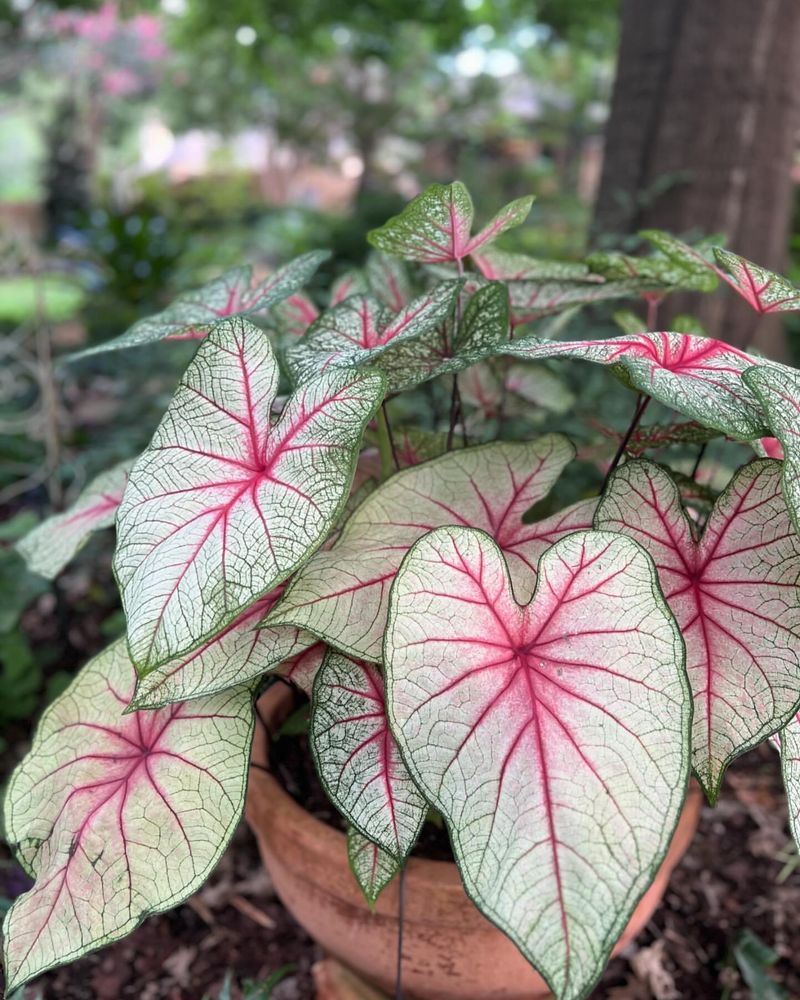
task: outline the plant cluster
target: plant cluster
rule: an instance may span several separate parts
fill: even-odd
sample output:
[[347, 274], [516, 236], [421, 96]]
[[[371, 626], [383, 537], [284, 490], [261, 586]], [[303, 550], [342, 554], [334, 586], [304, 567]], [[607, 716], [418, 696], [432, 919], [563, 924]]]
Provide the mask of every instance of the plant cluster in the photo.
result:
[[[769, 736], [779, 741], [794, 833], [800, 835], [800, 537], [800, 373], [696, 333], [655, 331], [658, 303], [675, 288], [711, 291], [721, 278], [762, 313], [800, 309], [800, 292], [783, 279], [725, 250], [689, 246], [660, 231], [644, 234], [656, 249], [647, 257], [602, 252], [576, 265], [538, 260], [494, 248], [495, 238], [525, 220], [531, 199], [513, 201], [473, 236], [473, 205], [463, 184], [433, 185], [369, 237], [375, 250], [364, 269], [339, 278], [324, 309], [302, 291], [325, 255], [308, 253], [254, 286], [249, 268], [237, 268], [92, 352], [195, 336], [199, 347], [145, 453], [97, 477], [70, 510], [40, 525], [18, 544], [33, 570], [53, 578], [93, 530], [116, 523], [115, 567], [128, 633], [91, 661], [44, 715], [29, 753], [11, 778], [4, 806], [8, 838], [35, 883], [5, 918], [6, 968], [10, 987], [127, 934], [147, 915], [172, 907], [195, 891], [216, 864], [242, 814], [256, 697], [277, 674], [311, 697], [309, 738], [322, 784], [348, 825], [351, 868], [371, 902], [402, 866], [431, 808], [442, 815], [467, 892], [480, 910], [512, 939], [562, 1000], [586, 997], [667, 850], [693, 771], [712, 803], [730, 761]], [[633, 420], [614, 455], [594, 455], [607, 477], [601, 493], [542, 508], [576, 455], [564, 434], [534, 432], [548, 415], [571, 406], [556, 366], [562, 358], [605, 367], [636, 397]], [[760, 456], [737, 470], [719, 497], [666, 456], [675, 445], [691, 450], [716, 437], [750, 444]], [[648, 329], [630, 313], [619, 315], [626, 332], [610, 339], [563, 340], [564, 320], [576, 306], [633, 296], [648, 303]], [[662, 424], [639, 424], [650, 402], [670, 416]]]

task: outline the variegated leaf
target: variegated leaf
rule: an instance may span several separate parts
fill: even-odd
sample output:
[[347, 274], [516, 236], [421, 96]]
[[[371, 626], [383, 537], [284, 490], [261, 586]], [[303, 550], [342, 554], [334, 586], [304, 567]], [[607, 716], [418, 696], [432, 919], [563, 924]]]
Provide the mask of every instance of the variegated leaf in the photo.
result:
[[465, 370], [494, 352], [498, 343], [507, 341], [509, 333], [509, 306], [507, 289], [502, 283], [493, 282], [479, 287], [470, 298], [458, 327], [448, 321], [429, 329], [417, 338], [397, 338], [384, 346], [375, 349], [358, 364], [368, 364], [384, 372], [393, 390], [409, 389], [433, 378]]
[[631, 256], [615, 251], [600, 251], [589, 255], [585, 260], [592, 271], [611, 281], [637, 280], [655, 291], [669, 290], [677, 288], [707, 292], [713, 291], [718, 283], [714, 269], [705, 262], [701, 263], [684, 253], [679, 253], [676, 246], [661, 239], [657, 232], [650, 229], [648, 238], [662, 250], [662, 254], [646, 256]]
[[306, 284], [329, 254], [325, 251], [314, 251], [303, 255], [276, 271], [255, 287], [251, 285], [251, 270], [249, 266], [234, 268], [201, 288], [181, 296], [161, 313], [139, 321], [120, 336], [91, 347], [72, 356], [76, 359], [103, 352], [142, 345], [166, 339], [183, 337], [200, 338], [227, 317], [262, 313], [286, 299]]
[[501, 353], [530, 360], [541, 360], [558, 357], [581, 359], [608, 366], [628, 385], [652, 396], [673, 409], [733, 437], [746, 440], [763, 434], [767, 431], [765, 418], [758, 400], [742, 379], [742, 374], [757, 360], [744, 352], [719, 341], [677, 333], [662, 332], [600, 340], [561, 342], [539, 340], [533, 337], [525, 338], [508, 345]]
[[591, 274], [588, 267], [585, 263], [543, 260], [518, 253], [511, 253], [491, 247], [472, 253], [472, 260], [484, 277], [488, 279], [511, 282], [529, 280], [541, 282], [582, 281], [589, 283], [597, 283], [597, 277]]
[[370, 292], [385, 306], [395, 313], [400, 313], [413, 297], [412, 287], [407, 266], [400, 258], [377, 251], [371, 251], [367, 258], [366, 267], [366, 277]]
[[282, 586], [258, 600], [219, 632], [192, 652], [161, 665], [139, 677], [131, 707], [135, 709], [151, 709], [192, 698], [210, 695], [255, 679], [269, 671], [284, 673], [286, 661], [305, 656], [309, 649], [317, 644], [314, 636], [292, 627], [258, 628], [258, 624], [275, 604], [283, 590]]
[[43, 716], [31, 750], [12, 776], [3, 807], [8, 840], [36, 883], [10, 907], [4, 925], [6, 986], [10, 991], [55, 965], [67, 962], [128, 935], [147, 915], [162, 912], [190, 896], [213, 870], [237, 825], [243, 808], [253, 724], [252, 694], [246, 687], [158, 711], [122, 714], [133, 692], [135, 673], [121, 640], [92, 660]]
[[328, 650], [324, 643], [317, 641], [312, 645], [284, 661], [274, 672], [299, 687], [310, 699], [312, 695], [314, 682]]
[[492, 534], [509, 559], [512, 575], [523, 593], [533, 585], [536, 564], [542, 552], [562, 534], [591, 526], [596, 501], [581, 502], [564, 515], [533, 524], [522, 523], [522, 515], [547, 494], [574, 454], [573, 446], [561, 435], [548, 435], [526, 443], [496, 442], [451, 453], [399, 473], [375, 490], [350, 518], [338, 542], [328, 551], [317, 553], [294, 578], [280, 602], [266, 620], [267, 624], [290, 624], [312, 632], [347, 654], [372, 661], [380, 661], [390, 585], [409, 547], [426, 532], [441, 525], [456, 524], [482, 528]]
[[699, 541], [682, 505], [677, 487], [663, 469], [647, 461], [630, 461], [615, 472], [597, 511], [595, 526], [628, 535], [647, 549], [656, 564], [663, 593], [680, 627], [686, 646], [688, 671], [694, 702], [691, 762], [710, 801], [716, 800], [724, 770], [732, 759], [764, 739], [791, 717], [800, 699], [800, 542], [793, 529], [779, 488], [780, 466], [772, 460], [759, 460], [741, 469], [715, 504]]
[[349, 823], [375, 844], [402, 862], [416, 842], [427, 812], [426, 803], [407, 771], [387, 723], [383, 679], [376, 666], [331, 652], [327, 656], [315, 680], [309, 737], [319, 776], [332, 802]]
[[515, 327], [533, 322], [546, 316], [556, 314], [575, 307], [598, 302], [632, 297], [640, 295], [644, 287], [639, 279], [607, 281], [599, 280], [594, 281], [563, 279], [559, 280], [529, 280], [510, 282], [509, 287], [511, 305], [512, 323]]
[[409, 203], [401, 213], [368, 234], [369, 242], [379, 250], [408, 259], [430, 264], [461, 260], [509, 229], [518, 226], [527, 218], [533, 201], [532, 197], [520, 198], [508, 204], [475, 236], [471, 237], [474, 209], [469, 192], [460, 181], [449, 185], [433, 184]]
[[373, 907], [383, 889], [388, 885], [401, 868], [397, 859], [366, 838], [355, 829], [349, 828], [347, 836], [347, 844], [349, 864], [355, 878], [370, 907]]
[[787, 279], [725, 249], [714, 247], [714, 253], [717, 261], [721, 268], [718, 272], [735, 291], [744, 298], [753, 309], [762, 314], [800, 310], [800, 291]]
[[127, 460], [94, 477], [84, 489], [75, 502], [66, 512], [50, 517], [19, 541], [16, 547], [32, 571], [53, 580], [64, 568], [94, 532], [113, 525], [133, 461]]
[[330, 298], [330, 305], [333, 306], [337, 305], [354, 295], [361, 295], [367, 293], [367, 286], [365, 278], [362, 272], [354, 269], [346, 272], [336, 279], [331, 289]]
[[319, 317], [319, 311], [313, 301], [304, 292], [297, 292], [272, 308], [272, 320], [279, 333], [289, 338], [298, 339], [303, 336], [311, 325]]
[[559, 541], [541, 557], [535, 594], [528, 605], [517, 604], [515, 592], [531, 593], [532, 575], [515, 591], [503, 553], [483, 531], [446, 526], [418, 541], [405, 559], [393, 586], [385, 645], [388, 711], [395, 735], [414, 780], [447, 821], [453, 849], [468, 893], [482, 912], [508, 934], [561, 1000], [586, 998], [622, 930], [665, 855], [683, 803], [689, 770], [688, 742], [691, 711], [680, 633], [658, 590], [654, 567], [644, 551], [629, 539], [608, 532], [579, 532]]
[[133, 468], [119, 512], [115, 569], [127, 618], [129, 649], [142, 675], [199, 647], [291, 574], [325, 539], [346, 502], [363, 430], [383, 397], [383, 377], [338, 369], [309, 382], [291, 397], [276, 425], [269, 419], [279, 371], [266, 334], [239, 318], [217, 327], [200, 346], [151, 442]]
[[287, 363], [296, 383], [302, 383], [324, 371], [341, 367], [379, 367], [387, 373], [390, 389], [399, 389], [405, 382], [402, 366], [391, 364], [392, 353], [402, 344], [401, 350], [413, 358], [420, 337], [442, 325], [453, 311], [460, 286], [458, 282], [446, 282], [414, 300], [396, 316], [370, 296], [355, 296], [326, 312], [315, 322], [301, 341], [287, 351]]
[[[743, 376], [745, 383], [758, 399], [766, 415], [768, 426], [775, 438], [765, 438], [764, 448], [776, 458], [783, 457], [782, 488], [789, 512], [798, 533], [800, 533], [800, 373], [786, 366], [773, 364], [768, 366], [762, 365], [748, 369]], [[775, 445], [771, 443], [776, 438], [783, 452], [778, 454]]]

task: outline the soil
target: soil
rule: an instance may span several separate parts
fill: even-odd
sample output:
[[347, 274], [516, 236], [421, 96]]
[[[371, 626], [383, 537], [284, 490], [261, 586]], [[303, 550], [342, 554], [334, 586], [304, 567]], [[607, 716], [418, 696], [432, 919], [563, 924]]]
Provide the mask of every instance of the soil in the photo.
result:
[[[674, 873], [664, 900], [648, 927], [623, 955], [613, 960], [591, 998], [604, 1000], [766, 1000], [767, 993], [750, 993], [738, 970], [733, 951], [741, 932], [750, 931], [775, 950], [779, 959], [769, 973], [791, 999], [800, 996], [800, 867], [787, 875], [785, 868], [795, 855], [790, 845], [777, 754], [764, 744], [732, 765], [716, 809], [705, 808], [693, 845]], [[243, 824], [211, 881], [186, 904], [169, 913], [148, 919], [130, 938], [43, 977], [28, 997], [58, 1000], [217, 1000], [229, 969], [235, 978], [230, 1000], [244, 997], [239, 985], [245, 980], [262, 980], [287, 964], [293, 967], [274, 989], [271, 1000], [312, 1000], [311, 965], [322, 956], [277, 900], [248, 830]], [[289, 789], [319, 816], [335, 821], [308, 758], [297, 739], [280, 738], [272, 759], [279, 774], [291, 774]], [[21, 890], [20, 873], [4, 868], [6, 883], [0, 894]], [[425, 853], [441, 853], [441, 835], [434, 827]]]

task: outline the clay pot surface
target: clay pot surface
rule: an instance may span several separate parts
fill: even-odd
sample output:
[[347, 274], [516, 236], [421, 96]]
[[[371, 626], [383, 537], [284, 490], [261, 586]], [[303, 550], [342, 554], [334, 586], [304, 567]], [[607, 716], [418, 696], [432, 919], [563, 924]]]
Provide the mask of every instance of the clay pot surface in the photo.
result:
[[[393, 995], [394, 989], [398, 927], [398, 879], [394, 880], [382, 893], [371, 913], [348, 866], [345, 835], [311, 815], [295, 802], [272, 775], [258, 768], [251, 768], [245, 816], [258, 841], [259, 849], [280, 899], [297, 921], [324, 950], [372, 984]], [[545, 983], [507, 937], [482, 916], [465, 894], [456, 864], [411, 857], [408, 862], [405, 880], [405, 909], [403, 963], [403, 994], [412, 1000], [543, 1000], [551, 995]], [[693, 782], [667, 855], [653, 882], [640, 901], [615, 948], [615, 953], [625, 947], [649, 921], [666, 889], [671, 872], [686, 851], [697, 826], [702, 803], [699, 786]], [[260, 711], [274, 732], [292, 708], [292, 692], [281, 684], [269, 688], [260, 701]], [[254, 742], [253, 762], [266, 766], [268, 739], [259, 722]]]

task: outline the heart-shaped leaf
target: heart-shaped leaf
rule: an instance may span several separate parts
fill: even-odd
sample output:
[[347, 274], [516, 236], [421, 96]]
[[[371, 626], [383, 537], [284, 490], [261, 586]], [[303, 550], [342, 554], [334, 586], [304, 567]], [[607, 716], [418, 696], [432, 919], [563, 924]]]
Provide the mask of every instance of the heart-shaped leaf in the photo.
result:
[[330, 799], [351, 825], [380, 847], [402, 862], [416, 842], [427, 812], [426, 803], [407, 771], [389, 727], [385, 707], [383, 678], [375, 666], [330, 652], [317, 675], [314, 688], [309, 736], [318, 772]]
[[401, 259], [378, 251], [371, 251], [367, 258], [366, 267], [367, 283], [372, 294], [394, 313], [400, 313], [413, 297], [412, 288], [407, 266]]
[[662, 251], [660, 255], [642, 256], [631, 256], [615, 251], [604, 251], [593, 253], [587, 257], [587, 263], [592, 271], [611, 281], [636, 279], [654, 290], [663, 291], [679, 288], [707, 292], [713, 291], [717, 287], [718, 281], [714, 268], [704, 260], [686, 252], [687, 248], [677, 240], [665, 240], [658, 231], [646, 230], [642, 234]]
[[660, 594], [652, 561], [631, 539], [605, 532], [578, 532], [557, 542], [540, 560], [536, 590], [530, 605], [517, 605], [503, 553], [484, 532], [446, 526], [418, 541], [404, 560], [393, 587], [385, 644], [387, 703], [393, 731], [416, 784], [447, 821], [453, 849], [468, 893], [482, 912], [510, 936], [561, 1000], [584, 998], [602, 970], [616, 940], [665, 855], [682, 806], [688, 775], [691, 702], [683, 666], [683, 645], [675, 622]]
[[527, 280], [511, 282], [509, 286], [512, 315], [512, 323], [515, 327], [533, 322], [546, 316], [556, 314], [575, 307], [597, 302], [638, 296], [645, 287], [638, 279], [607, 281], [594, 281], [563, 279], [559, 280]]
[[354, 829], [350, 827], [347, 837], [347, 844], [349, 864], [355, 878], [370, 907], [373, 907], [383, 889], [387, 886], [400, 869], [400, 865], [396, 858], [386, 852]]
[[192, 698], [210, 695], [255, 679], [269, 671], [284, 673], [285, 661], [298, 659], [317, 643], [314, 636], [292, 627], [258, 628], [258, 624], [275, 604], [283, 590], [282, 586], [258, 600], [219, 632], [190, 653], [170, 661], [139, 677], [131, 707], [135, 709], [151, 709]]
[[800, 534], [800, 373], [784, 365], [773, 364], [748, 368], [743, 377], [745, 383], [758, 399], [767, 417], [767, 421], [774, 438], [768, 439], [765, 448], [769, 448], [776, 457], [780, 457], [771, 443], [775, 438], [782, 449], [783, 465], [782, 484], [785, 500], [796, 529]]
[[163, 912], [191, 895], [214, 868], [236, 827], [243, 809], [253, 723], [251, 690], [243, 687], [159, 711], [122, 714], [133, 692], [135, 673], [122, 640], [92, 660], [43, 716], [30, 752], [12, 776], [3, 807], [7, 837], [22, 864], [35, 880], [33, 888], [14, 902], [4, 923], [6, 987], [11, 991], [44, 971], [128, 935], [148, 914]]
[[72, 355], [73, 360], [104, 352], [180, 337], [201, 338], [214, 326], [227, 317], [262, 313], [284, 300], [306, 284], [329, 254], [325, 251], [314, 251], [297, 258], [270, 275], [255, 287], [251, 287], [251, 268], [247, 266], [234, 268], [201, 288], [182, 295], [166, 309], [160, 313], [137, 322], [122, 335]]
[[289, 399], [277, 424], [271, 425], [270, 412], [278, 381], [278, 368], [266, 334], [240, 318], [216, 327], [200, 346], [150, 444], [133, 468], [119, 512], [115, 569], [127, 618], [129, 649], [142, 674], [199, 647], [287, 577], [326, 539], [347, 499], [363, 430], [383, 397], [384, 382], [380, 374], [335, 370], [307, 383]]
[[16, 548], [25, 560], [30, 570], [52, 580], [58, 575], [94, 532], [113, 525], [128, 477], [132, 462], [126, 460], [97, 476], [86, 486], [72, 506], [65, 512], [47, 519], [17, 543]]
[[451, 453], [399, 473], [371, 493], [347, 523], [338, 542], [328, 551], [320, 552], [295, 576], [281, 601], [267, 619], [267, 624], [289, 624], [310, 631], [351, 656], [379, 662], [391, 583], [409, 547], [426, 532], [441, 525], [456, 524], [482, 528], [493, 535], [510, 560], [512, 575], [524, 593], [533, 583], [536, 564], [541, 553], [562, 534], [591, 526], [595, 501], [582, 502], [554, 520], [524, 524], [521, 516], [547, 494], [575, 452], [570, 442], [560, 435], [548, 435], [526, 443], [496, 442]]
[[591, 274], [587, 265], [583, 263], [545, 260], [533, 258], [523, 254], [506, 252], [493, 247], [489, 247], [479, 252], [472, 252], [472, 260], [484, 277], [488, 279], [511, 282], [516, 281], [533, 280], [541, 282], [582, 281], [589, 283], [602, 283], [598, 277]]
[[625, 383], [652, 396], [668, 406], [730, 436], [746, 440], [766, 433], [765, 418], [758, 401], [742, 379], [742, 374], [758, 360], [742, 351], [716, 340], [672, 332], [642, 334], [605, 340], [558, 342], [525, 338], [505, 346], [502, 353], [531, 360], [540, 360], [559, 357], [581, 359], [599, 364], [612, 366]]
[[319, 316], [319, 310], [313, 301], [303, 292], [297, 292], [273, 307], [271, 314], [271, 321], [281, 335], [294, 339], [299, 339]]
[[800, 291], [785, 278], [727, 250], [715, 246], [714, 254], [721, 268], [718, 272], [736, 292], [744, 298], [753, 309], [762, 314], [800, 310]]
[[433, 184], [409, 203], [401, 213], [368, 234], [368, 241], [379, 250], [408, 259], [430, 264], [461, 260], [509, 229], [518, 226], [527, 218], [533, 201], [532, 197], [516, 199], [507, 205], [475, 236], [471, 237], [474, 212], [472, 200], [466, 187], [459, 181], [449, 185]]
[[663, 593], [681, 629], [686, 646], [688, 672], [694, 700], [691, 762], [710, 801], [716, 800], [725, 767], [735, 757], [762, 740], [790, 718], [800, 699], [800, 542], [791, 525], [780, 490], [780, 465], [772, 460], [757, 460], [739, 471], [712, 510], [699, 542], [682, 506], [678, 489], [665, 471], [648, 461], [629, 461], [615, 473], [598, 508], [595, 526], [629, 535], [645, 547], [656, 563]]
[[[331, 368], [376, 365], [388, 373], [391, 390], [404, 387], [406, 382], [401, 365], [391, 363], [398, 345], [403, 344], [402, 357], [416, 357], [418, 339], [428, 331], [437, 330], [452, 313], [460, 286], [460, 282], [445, 282], [414, 300], [397, 315], [393, 315], [373, 297], [357, 295], [324, 313], [310, 328], [302, 340], [287, 351], [287, 364], [296, 382], [301, 383]], [[387, 348], [392, 348], [393, 354], [387, 356]]]
[[502, 283], [492, 282], [477, 289], [469, 300], [459, 326], [447, 320], [413, 338], [398, 338], [370, 352], [361, 359], [353, 359], [355, 364], [373, 366], [385, 374], [393, 390], [409, 389], [438, 376], [456, 373], [468, 368], [494, 352], [498, 343], [508, 341], [510, 321], [508, 291]]
[[330, 305], [334, 306], [339, 304], [352, 296], [365, 294], [367, 290], [367, 284], [364, 276], [359, 270], [350, 270], [341, 275], [334, 283], [331, 289], [330, 300]]
[[712, 252], [712, 248], [707, 238], [696, 246], [691, 246], [668, 232], [656, 229], [640, 230], [639, 235], [651, 243], [676, 270], [676, 279], [673, 284], [686, 288], [709, 292], [714, 290], [718, 284], [719, 271], [708, 257]]

